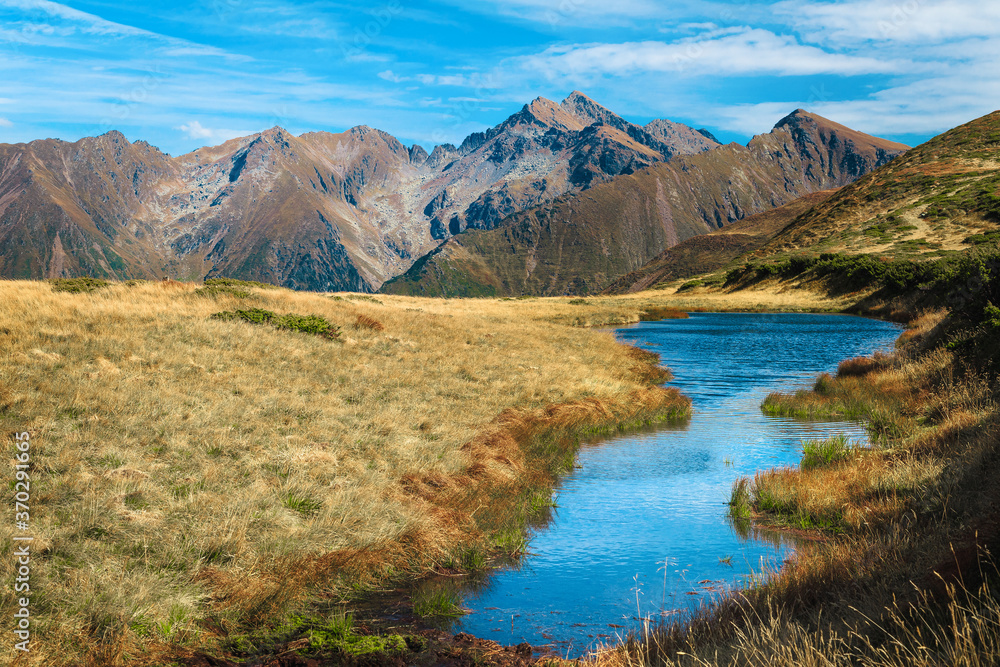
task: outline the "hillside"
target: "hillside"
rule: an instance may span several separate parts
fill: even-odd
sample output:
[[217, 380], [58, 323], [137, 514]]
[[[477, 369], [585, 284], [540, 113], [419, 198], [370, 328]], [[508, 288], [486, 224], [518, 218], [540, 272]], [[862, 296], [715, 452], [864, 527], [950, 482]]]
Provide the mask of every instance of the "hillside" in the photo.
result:
[[846, 185], [907, 150], [903, 145], [864, 135], [799, 109], [778, 122], [769, 134], [754, 137], [746, 147], [734, 144], [661, 163], [580, 192], [559, 197], [552, 204], [513, 215], [495, 230], [465, 233], [447, 242], [381, 288], [386, 293], [438, 296], [585, 294], [598, 291], [620, 276], [636, 270], [668, 248], [690, 238], [715, 230], [754, 214], [780, 206], [808, 193]]
[[887, 257], [932, 257], [945, 256], [984, 241], [983, 235], [997, 231], [1000, 223], [1000, 112], [995, 112], [951, 130], [911, 150], [897, 160], [863, 178], [799, 217], [771, 241], [751, 255], [751, 261], [781, 254], [834, 252], [876, 254]]
[[560, 104], [540, 97], [490, 131], [471, 135], [459, 146], [439, 145], [429, 154], [420, 146], [407, 147], [387, 133], [361, 125], [342, 133], [311, 132], [296, 137], [280, 127], [173, 158], [144, 142], [131, 143], [117, 131], [71, 143], [50, 139], [23, 144], [0, 144], [0, 277], [17, 278], [89, 276], [120, 279], [173, 277], [193, 279], [223, 275], [269, 282], [299, 289], [373, 291], [450, 236], [469, 228], [491, 229], [509, 215], [680, 155], [705, 150], [718, 144], [702, 133], [670, 121], [654, 121], [650, 131], [628, 122], [577, 91]]
[[637, 270], [620, 277], [600, 292], [607, 295], [641, 291], [652, 288], [661, 283], [688, 278], [715, 271], [727, 265], [736, 258], [762, 247], [801, 214], [827, 200], [836, 193], [837, 188], [808, 194], [783, 206], [751, 216], [704, 235], [693, 237], [668, 249]]

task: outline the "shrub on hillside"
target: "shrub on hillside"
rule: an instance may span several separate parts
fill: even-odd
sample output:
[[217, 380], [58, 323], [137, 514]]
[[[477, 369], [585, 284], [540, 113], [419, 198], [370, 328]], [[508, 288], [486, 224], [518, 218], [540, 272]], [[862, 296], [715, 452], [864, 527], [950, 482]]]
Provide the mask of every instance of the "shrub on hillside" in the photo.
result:
[[52, 287], [52, 290], [58, 292], [81, 293], [88, 293], [109, 286], [111, 283], [107, 281], [86, 276], [82, 277], [65, 279], [52, 279], [48, 281]]
[[244, 310], [226, 311], [213, 314], [211, 318], [226, 321], [242, 321], [254, 324], [268, 324], [280, 330], [296, 331], [332, 339], [339, 337], [339, 328], [320, 316], [292, 314], [279, 315], [271, 311], [258, 308], [253, 308]]

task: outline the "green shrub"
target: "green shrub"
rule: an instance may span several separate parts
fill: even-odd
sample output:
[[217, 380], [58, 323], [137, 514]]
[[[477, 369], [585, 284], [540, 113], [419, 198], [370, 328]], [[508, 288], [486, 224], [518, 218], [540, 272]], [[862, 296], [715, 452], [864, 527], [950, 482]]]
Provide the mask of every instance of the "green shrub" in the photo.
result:
[[226, 296], [231, 296], [241, 298], [247, 298], [252, 296], [251, 292], [245, 289], [233, 286], [223, 285], [209, 285], [196, 289], [193, 293], [199, 296], [213, 297]]
[[254, 287], [264, 289], [278, 289], [276, 285], [254, 281], [241, 280], [237, 279], [221, 277], [222, 278], [211, 278], [204, 281], [204, 287], [218, 287], [247, 288]]
[[679, 287], [677, 291], [680, 292], [686, 291], [700, 287], [705, 285], [705, 282], [701, 280], [695, 279], [686, 282]]
[[269, 310], [255, 308], [231, 311], [224, 311], [213, 314], [211, 318], [226, 321], [243, 321], [254, 324], [266, 324], [271, 325], [281, 330], [290, 330], [319, 336], [333, 340], [339, 336], [339, 328], [320, 316], [291, 314], [279, 315]]
[[53, 291], [57, 292], [80, 293], [88, 293], [103, 288], [108, 287], [111, 283], [107, 281], [86, 276], [82, 277], [65, 279], [51, 279], [48, 281], [51, 286]]

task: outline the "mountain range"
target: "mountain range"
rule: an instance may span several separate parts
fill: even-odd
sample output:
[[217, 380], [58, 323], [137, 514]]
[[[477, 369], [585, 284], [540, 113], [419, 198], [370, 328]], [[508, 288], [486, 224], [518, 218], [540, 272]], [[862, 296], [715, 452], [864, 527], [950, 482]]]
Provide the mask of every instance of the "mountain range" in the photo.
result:
[[[54, 139], [0, 145], [0, 277], [39, 278], [84, 275], [114, 279], [171, 277], [196, 280], [223, 275], [274, 283], [298, 289], [374, 291], [399, 275], [385, 289], [413, 293], [572, 293], [593, 288], [639, 266], [678, 241], [784, 203], [805, 192], [845, 184], [896, 156], [907, 147], [864, 135], [799, 110], [785, 119], [770, 133], [743, 146], [723, 146], [706, 131], [659, 119], [641, 127], [629, 122], [576, 91], [559, 104], [540, 97], [494, 128], [468, 136], [460, 146], [407, 147], [386, 132], [362, 126], [337, 134], [314, 132], [294, 136], [280, 127], [173, 158], [141, 140], [133, 143], [116, 131], [70, 143]], [[460, 289], [428, 278], [447, 260], [451, 274], [471, 273], [479, 277], [455, 280]], [[541, 220], [559, 220], [564, 229], [547, 241], [531, 241]], [[511, 243], [512, 266], [497, 258], [504, 243]], [[578, 262], [578, 257], [596, 254], [609, 259]], [[555, 248], [577, 248], [556, 260]]]
[[807, 194], [842, 186], [885, 164], [908, 149], [903, 145], [863, 134], [799, 109], [779, 121], [770, 133], [754, 137], [747, 146], [730, 144], [692, 155], [681, 156], [611, 180], [582, 192], [565, 194], [550, 203], [513, 215], [496, 229], [470, 232], [454, 237], [382, 287], [383, 292], [426, 296], [551, 295], [585, 294], [598, 291], [623, 274], [635, 271], [666, 249], [691, 238], [729, 225], [750, 215], [776, 208]]

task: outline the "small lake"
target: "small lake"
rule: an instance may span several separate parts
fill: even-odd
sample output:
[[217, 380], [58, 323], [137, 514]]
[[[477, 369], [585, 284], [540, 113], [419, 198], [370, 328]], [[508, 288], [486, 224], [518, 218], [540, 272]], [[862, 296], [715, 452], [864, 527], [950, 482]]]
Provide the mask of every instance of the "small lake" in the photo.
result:
[[690, 423], [619, 436], [581, 447], [577, 469], [564, 477], [556, 489], [557, 506], [546, 526], [536, 531], [518, 568], [499, 571], [463, 599], [470, 612], [452, 628], [506, 644], [548, 645], [564, 656], [574, 657], [640, 626], [639, 618], [668, 619], [688, 612], [767, 568], [774, 569], [793, 554], [794, 546], [775, 536], [764, 538], [740, 535], [725, 517], [733, 480], [770, 467], [796, 465], [801, 457], [801, 440], [845, 433], [854, 440], [867, 441], [863, 428], [853, 423], [800, 421], [763, 416], [758, 406], [770, 391], [809, 387], [818, 373], [834, 371], [842, 359], [890, 349], [902, 328], [890, 323], [844, 315], [692, 313], [689, 319], [642, 323], [617, 330], [618, 339], [659, 353], [676, 377], [671, 383], [694, 401]]

